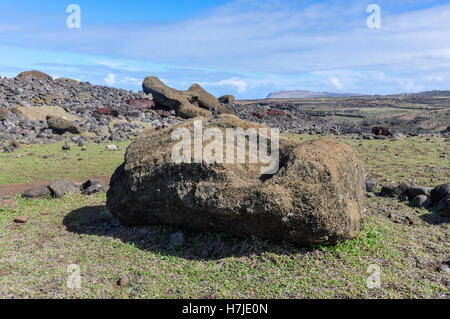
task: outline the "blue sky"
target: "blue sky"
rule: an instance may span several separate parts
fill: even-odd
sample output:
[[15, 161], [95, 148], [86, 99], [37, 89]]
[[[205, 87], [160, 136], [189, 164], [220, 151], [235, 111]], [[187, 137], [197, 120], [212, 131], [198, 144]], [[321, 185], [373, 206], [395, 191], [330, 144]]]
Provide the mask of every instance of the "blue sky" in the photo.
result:
[[[168, 85], [185, 90], [195, 81], [217, 96], [230, 93], [240, 98], [262, 98], [272, 91], [301, 89], [318, 91], [384, 94], [450, 88], [450, 2], [441, 0], [367, 1], [240, 0], [230, 1], [220, 0], [138, 1], [96, 0], [46, 1], [0, 0], [0, 75], [12, 77], [25, 70], [38, 69], [56, 77], [69, 77], [97, 84], [139, 90], [145, 75], [157, 75]], [[377, 3], [381, 9], [381, 29], [367, 28], [367, 5]], [[68, 14], [66, 9], [72, 3], [81, 7], [81, 29], [69, 29], [66, 25]]]

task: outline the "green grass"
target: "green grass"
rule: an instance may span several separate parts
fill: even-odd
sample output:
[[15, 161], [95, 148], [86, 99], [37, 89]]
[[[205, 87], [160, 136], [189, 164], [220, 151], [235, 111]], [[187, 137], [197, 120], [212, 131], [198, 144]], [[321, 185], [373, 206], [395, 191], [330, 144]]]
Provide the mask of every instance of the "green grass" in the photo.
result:
[[130, 142], [114, 143], [119, 147], [119, 151], [108, 151], [105, 144], [89, 144], [86, 151], [82, 151], [81, 147], [72, 144], [71, 150], [63, 152], [61, 148], [64, 142], [52, 144], [22, 145], [21, 148], [13, 153], [0, 153], [1, 168], [0, 179], [0, 185], [18, 184], [29, 183], [36, 180], [49, 180], [61, 178], [70, 178], [80, 181], [89, 177], [102, 176], [109, 176], [114, 172], [115, 168], [123, 162], [123, 156], [126, 148]]
[[[170, 235], [179, 230], [161, 226], [128, 228], [118, 224], [105, 207], [105, 194], [86, 196], [76, 194], [61, 199], [26, 200], [19, 198], [17, 211], [0, 210], [0, 298], [35, 298], [359, 298], [430, 298], [449, 297], [448, 278], [435, 270], [439, 263], [448, 259], [450, 226], [448, 221], [425, 209], [416, 209], [392, 199], [376, 197], [368, 200], [365, 223], [362, 233], [358, 238], [333, 246], [321, 245], [305, 248], [296, 248], [289, 244], [261, 241], [256, 238], [240, 239], [224, 234], [184, 232], [186, 243], [182, 249], [169, 249]], [[450, 179], [447, 159], [439, 156], [445, 147], [445, 140], [410, 139], [394, 142], [376, 140], [370, 141], [337, 137], [358, 149], [369, 174], [376, 176], [379, 181], [403, 181], [402, 176], [413, 176], [420, 182], [436, 184]], [[103, 152], [105, 145], [90, 145], [88, 151], [92, 168], [68, 153], [70, 171], [87, 178], [92, 174], [108, 174], [121, 162], [125, 144], [118, 153]], [[81, 267], [82, 288], [78, 290], [66, 288], [67, 268], [72, 263]], [[29, 181], [35, 176], [42, 178], [37, 167], [33, 170], [33, 160], [43, 162], [30, 155], [26, 166], [3, 161], [1, 166], [8, 165], [18, 171], [21, 166]], [[369, 265], [377, 265], [381, 271], [381, 289], [368, 289], [367, 284]], [[391, 212], [417, 221], [414, 225], [394, 223], [388, 216]], [[38, 155], [48, 152], [61, 153], [57, 144], [30, 148]], [[56, 163], [47, 170], [47, 179], [53, 179], [62, 175]], [[115, 285], [118, 278], [125, 275], [130, 278], [131, 284], [122, 288]], [[12, 219], [25, 213], [31, 219], [25, 224], [15, 224]], [[429, 165], [443, 167], [439, 174], [430, 176]], [[0, 179], [5, 182], [11, 180], [10, 173], [2, 169]], [[310, 139], [309, 135], [295, 138]], [[104, 156], [110, 156], [107, 161], [102, 161]], [[380, 161], [387, 156], [382, 166]]]

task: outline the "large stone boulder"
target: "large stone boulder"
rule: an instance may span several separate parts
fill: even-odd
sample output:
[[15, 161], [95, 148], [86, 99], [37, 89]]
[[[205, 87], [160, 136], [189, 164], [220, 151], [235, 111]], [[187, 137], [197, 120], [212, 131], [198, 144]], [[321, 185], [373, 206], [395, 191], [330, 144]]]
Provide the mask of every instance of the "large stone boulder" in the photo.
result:
[[235, 97], [232, 95], [225, 95], [218, 98], [218, 99], [220, 103], [227, 104], [231, 104], [235, 102]]
[[66, 180], [55, 180], [57, 181], [52, 181], [48, 186], [51, 192], [53, 197], [58, 198], [62, 198], [67, 194], [74, 193], [79, 191], [79, 187], [74, 183], [72, 181]]
[[31, 121], [46, 121], [47, 116], [55, 116], [71, 121], [79, 120], [80, 118], [78, 116], [71, 114], [67, 112], [62, 108], [57, 106], [50, 106], [44, 105], [46, 106], [32, 107], [17, 106], [11, 108], [10, 111], [15, 114], [26, 118]]
[[52, 77], [45, 73], [39, 71], [33, 70], [29, 71], [27, 71], [23, 72], [16, 76], [16, 78], [24, 80], [41, 79], [52, 80]]
[[212, 95], [202, 88], [199, 84], [195, 83], [188, 89], [188, 92], [191, 99], [191, 103], [195, 101], [200, 105], [200, 107], [207, 109], [212, 110], [219, 108], [221, 105], [219, 101]]
[[[172, 149], [181, 142], [171, 138], [176, 129], [184, 128], [194, 137], [194, 125], [202, 122], [203, 130], [216, 127], [226, 137], [226, 128], [260, 129], [265, 127], [256, 123], [243, 121], [232, 115], [225, 114], [213, 119], [195, 118], [163, 130], [152, 129], [144, 132], [128, 147], [124, 162], [112, 176], [107, 197], [107, 207], [123, 224], [136, 226], [149, 225], [167, 225], [179, 228], [211, 232], [224, 232], [237, 236], [256, 236], [263, 239], [291, 242], [296, 245], [306, 245], [314, 243], [334, 243], [356, 237], [362, 228], [365, 195], [364, 170], [356, 152], [350, 146], [327, 139], [303, 142], [281, 138], [279, 153], [280, 163], [279, 170], [270, 175], [262, 175], [262, 163], [224, 163], [204, 161], [200, 163], [177, 163], [172, 160]], [[247, 146], [237, 151], [243, 151], [246, 159], [250, 155]], [[212, 141], [203, 139], [203, 151]]]
[[78, 126], [74, 123], [57, 116], [52, 116], [50, 115], [46, 117], [46, 118], [48, 126], [56, 132], [56, 133], [61, 134], [66, 133], [64, 132], [69, 132], [73, 134], [81, 134], [82, 132], [79, 126]]
[[185, 118], [192, 118], [198, 116], [212, 116], [211, 112], [205, 109], [196, 106], [190, 103], [190, 102], [183, 92], [169, 87], [167, 86], [161, 81], [156, 77], [150, 76], [146, 77], [143, 83], [143, 90], [146, 94], [150, 94], [153, 96], [153, 100], [157, 105], [168, 109], [175, 110], [178, 116]]
[[220, 114], [232, 114], [233, 112], [229, 109], [221, 104], [218, 99], [209, 93], [205, 90], [198, 84], [194, 83], [188, 90], [184, 95], [186, 96], [191, 103], [197, 103], [201, 107], [212, 111], [216, 111]]

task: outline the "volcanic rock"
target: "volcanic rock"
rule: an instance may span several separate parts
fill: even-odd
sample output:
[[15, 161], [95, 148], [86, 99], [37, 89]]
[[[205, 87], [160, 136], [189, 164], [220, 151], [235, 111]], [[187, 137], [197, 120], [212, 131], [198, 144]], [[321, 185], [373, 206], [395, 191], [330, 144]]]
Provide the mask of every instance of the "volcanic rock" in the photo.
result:
[[89, 180], [82, 184], [82, 193], [85, 195], [91, 195], [100, 192], [105, 192], [106, 190], [106, 186], [103, 182], [94, 180]]
[[81, 134], [81, 130], [79, 126], [72, 122], [64, 119], [57, 116], [52, 116], [50, 115], [46, 118], [48, 126], [53, 129], [56, 133], [61, 134], [65, 132], [69, 132], [73, 134]]
[[9, 109], [4, 108], [0, 108], [0, 121], [3, 121], [7, 119], [9, 111], [7, 110]]
[[198, 116], [209, 116], [212, 114], [206, 110], [199, 107], [193, 106], [187, 98], [183, 92], [169, 87], [162, 83], [158, 78], [153, 76], [148, 76], [150, 77], [146, 77], [143, 83], [143, 88], [144, 92], [148, 94], [152, 94], [154, 100], [157, 105], [165, 108], [175, 110], [178, 115], [185, 118], [192, 118]]
[[36, 186], [29, 189], [24, 192], [21, 196], [24, 198], [31, 199], [40, 198], [44, 198], [48, 196], [51, 196], [52, 194], [48, 186], [47, 185], [44, 185], [40, 186]]
[[45, 73], [39, 71], [33, 70], [31, 71], [27, 71], [23, 72], [16, 76], [16, 78], [23, 80], [44, 79], [47, 80], [52, 80], [52, 77]]
[[411, 204], [417, 207], [430, 207], [432, 206], [432, 202], [430, 198], [428, 196], [424, 195], [418, 195], [411, 200]]
[[[166, 225], [178, 228], [210, 232], [226, 232], [236, 236], [254, 236], [265, 239], [290, 242], [296, 245], [319, 243], [334, 243], [356, 237], [361, 230], [365, 200], [364, 170], [356, 152], [348, 145], [327, 139], [303, 142], [281, 138], [280, 143], [280, 168], [271, 175], [263, 175], [261, 169], [264, 164], [207, 162], [195, 163], [177, 163], [172, 160], [172, 150], [179, 142], [170, 138], [176, 129], [186, 129], [192, 134], [195, 126], [200, 120], [204, 128], [216, 128], [224, 134], [227, 128], [250, 128], [261, 129], [265, 127], [256, 123], [243, 121], [232, 115], [220, 115], [215, 119], [198, 118], [188, 120], [176, 126], [161, 130], [152, 129], [143, 133], [128, 147], [124, 162], [116, 171], [110, 181], [110, 189], [107, 194], [107, 206], [114, 216], [127, 225]], [[245, 156], [249, 156], [249, 150], [240, 148]], [[209, 142], [204, 140], [202, 145], [208, 148]]]
[[230, 104], [235, 102], [235, 97], [232, 95], [225, 95], [218, 98], [218, 99], [220, 103], [226, 104]]
[[446, 183], [448, 184], [443, 184], [436, 187], [430, 192], [432, 201], [435, 203], [439, 203], [441, 200], [447, 196], [450, 196], [450, 183]]
[[78, 191], [79, 191], [79, 189], [76, 184], [70, 181], [66, 180], [57, 180], [59, 181], [54, 181], [50, 183], [49, 188], [52, 193], [52, 196], [56, 198], [61, 198], [65, 196], [65, 194], [70, 193], [74, 193]]

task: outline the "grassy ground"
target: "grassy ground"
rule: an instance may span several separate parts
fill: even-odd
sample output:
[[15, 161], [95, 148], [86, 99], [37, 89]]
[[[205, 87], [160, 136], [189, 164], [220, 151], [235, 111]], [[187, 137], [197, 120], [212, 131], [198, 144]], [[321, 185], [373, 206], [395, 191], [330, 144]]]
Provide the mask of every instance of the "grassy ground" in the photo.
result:
[[114, 172], [115, 168], [123, 162], [123, 155], [128, 142], [116, 144], [119, 148], [119, 151], [108, 151], [105, 144], [89, 144], [86, 151], [82, 151], [81, 147], [72, 145], [71, 151], [62, 151], [61, 148], [65, 143], [60, 143], [41, 145], [22, 145], [20, 149], [13, 153], [0, 153], [0, 185], [18, 184], [29, 183], [38, 180], [58, 179], [63, 177], [80, 181], [87, 178], [95, 176], [109, 176]]
[[[18, 198], [19, 210], [0, 210], [0, 297], [35, 298], [65, 297], [70, 298], [449, 298], [449, 276], [435, 270], [444, 261], [450, 259], [450, 222], [437, 212], [414, 208], [393, 199], [375, 197], [368, 200], [364, 230], [359, 238], [336, 246], [319, 246], [300, 249], [287, 244], [260, 241], [256, 238], [241, 240], [222, 234], [184, 232], [186, 243], [182, 249], [169, 249], [169, 236], [178, 230], [160, 226], [139, 228], [127, 228], [117, 223], [105, 208], [105, 194], [92, 196], [73, 195], [62, 199], [26, 200]], [[342, 137], [342, 141], [354, 146], [359, 152], [369, 175], [384, 183], [397, 183], [411, 178], [418, 184], [433, 185], [450, 181], [448, 141], [441, 139], [428, 140], [416, 138], [398, 141], [360, 140]], [[105, 145], [90, 145], [85, 160], [78, 161], [77, 149], [67, 153], [64, 161], [53, 161], [47, 165], [39, 156], [48, 152], [61, 156], [60, 145], [47, 145], [21, 151], [37, 153], [15, 160], [1, 161], [0, 182], [5, 183], [18, 181], [14, 174], [23, 173], [21, 181], [29, 181], [34, 178], [52, 179], [63, 175], [62, 166], [70, 168], [69, 177], [87, 177], [91, 174], [102, 175], [113, 171], [121, 159], [125, 144], [117, 153], [103, 152]], [[81, 289], [67, 289], [67, 267], [70, 263], [80, 265]], [[370, 265], [379, 266], [381, 277], [381, 288], [369, 289], [366, 283], [372, 272]], [[25, 224], [15, 224], [12, 219], [25, 213], [31, 219]], [[118, 286], [115, 282], [125, 275], [131, 280], [128, 286]], [[403, 222], [389, 218], [389, 214], [397, 214]], [[310, 139], [308, 135], [294, 138]]]

